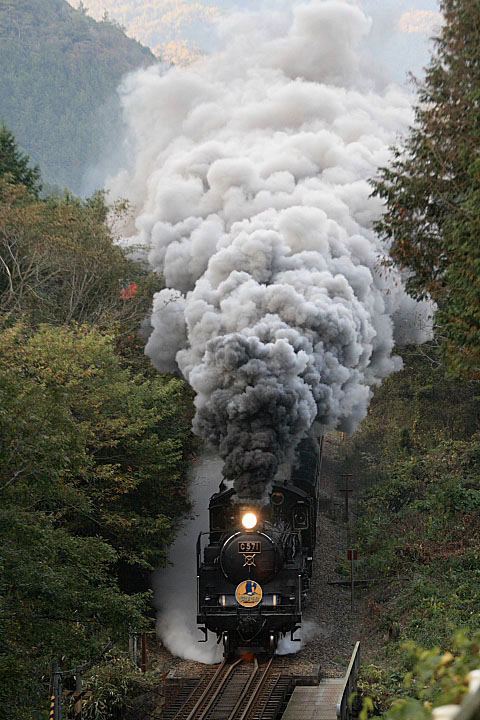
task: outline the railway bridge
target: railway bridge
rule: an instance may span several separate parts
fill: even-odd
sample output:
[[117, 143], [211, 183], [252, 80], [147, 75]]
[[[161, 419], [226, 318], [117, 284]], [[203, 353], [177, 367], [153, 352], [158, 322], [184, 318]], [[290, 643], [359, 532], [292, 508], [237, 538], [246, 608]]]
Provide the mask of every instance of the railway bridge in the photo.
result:
[[162, 720], [281, 720], [348, 720], [351, 716], [349, 699], [354, 691], [360, 658], [360, 644], [357, 641], [345, 678], [322, 678], [310, 676], [300, 676], [291, 672], [287, 661], [278, 656], [272, 659], [257, 657], [250, 653], [232, 662], [224, 660], [220, 665], [209, 668], [200, 679], [171, 679], [167, 684], [166, 702]]

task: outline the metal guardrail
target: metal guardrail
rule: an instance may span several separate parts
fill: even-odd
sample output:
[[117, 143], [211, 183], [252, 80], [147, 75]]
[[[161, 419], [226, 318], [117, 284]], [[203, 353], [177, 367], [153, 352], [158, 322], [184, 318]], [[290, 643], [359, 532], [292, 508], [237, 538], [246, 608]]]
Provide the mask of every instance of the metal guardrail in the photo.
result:
[[344, 683], [338, 701], [336, 711], [337, 718], [340, 720], [350, 720], [352, 713], [351, 705], [349, 702], [350, 697], [356, 690], [357, 679], [360, 663], [360, 643], [358, 640], [355, 645], [345, 677]]

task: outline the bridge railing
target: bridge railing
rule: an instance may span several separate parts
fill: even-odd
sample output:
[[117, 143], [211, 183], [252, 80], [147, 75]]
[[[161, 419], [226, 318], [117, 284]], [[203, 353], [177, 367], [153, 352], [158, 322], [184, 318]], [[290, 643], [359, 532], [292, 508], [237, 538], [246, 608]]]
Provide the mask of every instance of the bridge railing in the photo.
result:
[[344, 682], [337, 705], [336, 712], [338, 720], [350, 720], [352, 713], [351, 705], [349, 702], [351, 695], [356, 691], [357, 679], [360, 663], [360, 642], [358, 641], [355, 645], [348, 668], [346, 673]]

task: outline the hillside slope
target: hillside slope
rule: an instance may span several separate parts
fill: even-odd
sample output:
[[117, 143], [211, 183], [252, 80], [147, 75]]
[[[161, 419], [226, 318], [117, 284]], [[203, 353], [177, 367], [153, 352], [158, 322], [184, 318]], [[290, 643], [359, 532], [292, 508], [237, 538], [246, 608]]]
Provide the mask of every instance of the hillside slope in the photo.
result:
[[115, 90], [124, 73], [156, 61], [153, 54], [134, 40], [127, 38], [122, 29], [110, 22], [97, 22], [81, 11], [73, 8], [64, 0], [3, 0], [0, 7], [0, 118], [15, 135], [20, 145], [41, 168], [45, 180], [81, 192], [85, 170], [118, 141], [120, 122], [118, 103], [115, 98]]
[[[405, 369], [386, 380], [375, 392], [367, 417], [358, 431], [345, 441], [345, 471], [353, 474], [352, 487], [358, 499], [357, 520], [352, 529], [353, 542], [359, 553], [358, 577], [378, 580], [364, 596], [367, 606], [361, 618], [364, 668], [361, 692], [375, 701], [375, 718], [387, 710], [395, 697], [417, 698], [417, 705], [399, 706], [388, 718], [427, 718], [431, 716], [422, 701], [434, 699], [434, 704], [458, 703], [466, 689], [465, 675], [473, 667], [478, 667], [478, 647], [480, 619], [480, 399], [478, 383], [463, 383], [446, 375], [439, 346], [433, 341], [426, 345], [401, 349]], [[450, 694], [445, 702], [440, 694], [443, 681]], [[422, 679], [412, 681], [409, 675], [415, 666]]]
[[[187, 0], [176, 0], [175, 4], [169, 0], [88, 0], [83, 3], [90, 15], [99, 21], [106, 14], [115, 21], [126, 27], [129, 35], [152, 48], [156, 55], [160, 55], [168, 61], [172, 61], [180, 65], [190, 63], [199, 53], [199, 48], [209, 47], [210, 25], [218, 15], [225, 11], [228, 4], [225, 0], [198, 0], [194, 2]], [[81, 4], [81, 0], [69, 0], [71, 5], [78, 8]]]

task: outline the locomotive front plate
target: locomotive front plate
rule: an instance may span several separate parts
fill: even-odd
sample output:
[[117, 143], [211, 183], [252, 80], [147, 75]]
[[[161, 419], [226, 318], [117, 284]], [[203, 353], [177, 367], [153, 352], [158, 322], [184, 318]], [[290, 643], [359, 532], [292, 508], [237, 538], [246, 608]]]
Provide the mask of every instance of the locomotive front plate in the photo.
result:
[[263, 596], [263, 592], [261, 586], [256, 582], [249, 579], [240, 583], [236, 589], [235, 596], [238, 603], [244, 607], [254, 607], [260, 603]]
[[276, 568], [281, 566], [282, 559], [281, 550], [274, 539], [265, 533], [266, 532], [237, 532], [225, 539], [220, 551], [219, 561], [221, 570], [226, 578], [236, 585], [247, 575], [254, 581], [261, 584], [267, 583], [274, 577]]
[[250, 554], [255, 553], [261, 553], [261, 541], [238, 541], [238, 552], [242, 554], [246, 553]]

